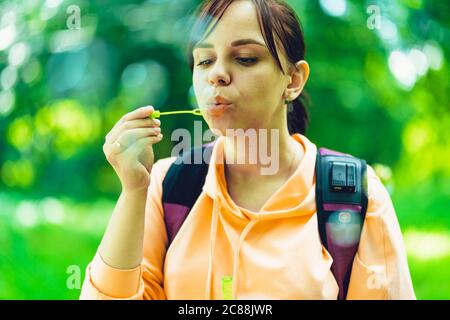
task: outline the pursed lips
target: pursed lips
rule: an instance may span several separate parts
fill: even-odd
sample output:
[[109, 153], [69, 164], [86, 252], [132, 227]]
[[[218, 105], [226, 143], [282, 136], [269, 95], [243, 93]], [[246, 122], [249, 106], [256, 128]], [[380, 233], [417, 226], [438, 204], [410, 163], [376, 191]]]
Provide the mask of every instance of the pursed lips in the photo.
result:
[[227, 99], [222, 96], [218, 96], [212, 99], [211, 99], [208, 105], [207, 111], [209, 115], [214, 116], [219, 116], [223, 115], [228, 108], [232, 105], [231, 101]]
[[211, 99], [209, 104], [212, 105], [227, 105], [232, 104], [231, 101], [226, 98], [222, 96], [217, 96], [212, 99]]

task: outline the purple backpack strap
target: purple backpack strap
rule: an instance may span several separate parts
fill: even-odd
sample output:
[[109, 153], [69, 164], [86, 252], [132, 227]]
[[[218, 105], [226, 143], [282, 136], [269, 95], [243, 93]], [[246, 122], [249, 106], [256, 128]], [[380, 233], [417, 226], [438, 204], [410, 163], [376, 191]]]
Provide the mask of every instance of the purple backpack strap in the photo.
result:
[[353, 261], [358, 249], [361, 232], [364, 221], [368, 203], [367, 188], [366, 163], [363, 159], [359, 159], [347, 154], [340, 153], [326, 148], [320, 148], [317, 153], [316, 164], [316, 202], [319, 232], [322, 243], [333, 258], [331, 269], [339, 287], [338, 300], [346, 299]]

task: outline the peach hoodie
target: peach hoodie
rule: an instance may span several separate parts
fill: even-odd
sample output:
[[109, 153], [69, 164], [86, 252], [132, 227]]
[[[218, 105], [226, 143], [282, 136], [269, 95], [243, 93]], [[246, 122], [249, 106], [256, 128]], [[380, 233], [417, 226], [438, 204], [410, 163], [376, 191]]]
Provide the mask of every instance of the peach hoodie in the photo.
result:
[[[337, 299], [338, 287], [331, 270], [332, 258], [321, 243], [318, 231], [315, 198], [315, 182], [314, 171], [317, 147], [300, 133], [293, 136], [304, 149], [305, 155], [295, 172], [267, 201], [259, 212], [252, 212], [236, 205], [227, 192], [223, 163], [219, 165], [217, 159], [223, 159], [224, 137], [220, 137], [215, 144], [203, 191], [168, 249], [168, 240], [163, 218], [162, 201], [162, 180], [175, 157], [162, 159], [154, 163], [146, 206], [144, 257], [142, 265], [130, 270], [120, 270], [108, 266], [97, 253], [87, 268], [80, 299], [224, 299], [222, 291], [222, 277], [232, 277], [231, 293], [233, 299]], [[347, 299], [415, 299], [400, 227], [389, 195], [372, 168], [367, 166], [369, 202], [357, 255], [354, 260]]]

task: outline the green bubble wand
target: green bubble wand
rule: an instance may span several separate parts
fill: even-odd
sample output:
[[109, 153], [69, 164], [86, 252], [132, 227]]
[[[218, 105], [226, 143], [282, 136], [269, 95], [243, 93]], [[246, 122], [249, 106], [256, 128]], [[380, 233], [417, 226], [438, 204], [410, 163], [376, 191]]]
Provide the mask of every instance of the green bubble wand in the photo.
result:
[[153, 111], [151, 115], [149, 116], [153, 119], [159, 118], [161, 116], [166, 115], [185, 114], [191, 114], [199, 116], [202, 116], [201, 110], [199, 109], [195, 109], [191, 110], [187, 110], [175, 111], [162, 112], [158, 110]]

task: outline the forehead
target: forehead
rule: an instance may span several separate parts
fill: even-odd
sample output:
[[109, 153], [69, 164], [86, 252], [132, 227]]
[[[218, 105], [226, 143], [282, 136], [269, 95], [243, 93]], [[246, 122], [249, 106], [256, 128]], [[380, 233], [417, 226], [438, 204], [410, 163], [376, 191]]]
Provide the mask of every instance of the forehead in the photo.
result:
[[250, 1], [244, 0], [239, 0], [237, 1], [233, 1], [227, 9], [224, 14], [211, 33], [204, 39], [200, 42], [205, 42], [215, 44], [230, 44], [233, 40], [250, 38], [258, 41], [264, 43], [264, 39], [259, 26], [257, 14], [254, 4]]

